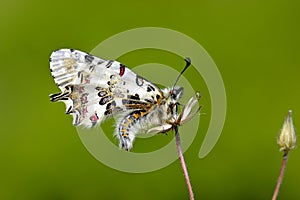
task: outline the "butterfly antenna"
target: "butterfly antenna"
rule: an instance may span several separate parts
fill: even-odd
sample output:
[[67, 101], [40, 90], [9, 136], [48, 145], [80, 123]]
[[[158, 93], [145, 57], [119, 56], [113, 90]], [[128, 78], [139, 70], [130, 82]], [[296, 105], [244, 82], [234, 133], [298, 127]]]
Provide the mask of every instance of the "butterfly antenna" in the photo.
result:
[[186, 65], [182, 71], [181, 72], [176, 79], [175, 83], [174, 83], [172, 91], [176, 85], [178, 81], [181, 76], [185, 71], [191, 64], [191, 59], [187, 57], [187, 58], [184, 59], [186, 63]]

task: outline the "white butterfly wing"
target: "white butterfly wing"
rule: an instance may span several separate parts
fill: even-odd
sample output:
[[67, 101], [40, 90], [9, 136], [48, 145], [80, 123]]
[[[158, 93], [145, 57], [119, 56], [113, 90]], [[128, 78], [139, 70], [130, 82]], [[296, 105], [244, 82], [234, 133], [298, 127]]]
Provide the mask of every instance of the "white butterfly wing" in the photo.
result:
[[60, 49], [52, 53], [50, 59], [50, 69], [55, 82], [61, 91], [61, 93], [50, 95], [51, 101], [63, 101], [66, 105], [66, 113], [73, 115], [73, 125], [82, 125], [90, 127], [99, 123], [114, 114], [121, 114], [125, 112], [130, 112], [130, 110], [149, 110], [155, 105], [160, 103], [163, 97], [161, 91], [155, 85], [136, 74], [122, 64], [116, 61], [105, 60], [77, 50], [67, 49]]

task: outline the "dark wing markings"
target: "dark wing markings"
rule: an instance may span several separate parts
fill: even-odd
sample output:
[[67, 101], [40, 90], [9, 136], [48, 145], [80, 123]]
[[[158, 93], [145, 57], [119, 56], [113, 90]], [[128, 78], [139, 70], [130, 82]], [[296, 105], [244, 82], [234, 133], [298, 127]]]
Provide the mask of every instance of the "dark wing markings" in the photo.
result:
[[155, 105], [148, 102], [132, 99], [122, 99], [122, 103], [126, 108], [127, 109], [146, 109], [146, 110], [150, 109]]

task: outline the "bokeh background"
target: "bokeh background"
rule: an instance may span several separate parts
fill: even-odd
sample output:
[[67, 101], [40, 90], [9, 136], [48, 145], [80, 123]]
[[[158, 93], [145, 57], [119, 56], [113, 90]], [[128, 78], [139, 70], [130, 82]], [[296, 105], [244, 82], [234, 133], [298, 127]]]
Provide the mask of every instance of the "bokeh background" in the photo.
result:
[[[282, 156], [276, 144], [276, 138], [289, 109], [292, 109], [295, 126], [300, 128], [300, 86], [299, 82], [300, 68], [299, 51], [300, 41], [300, 2], [295, 0], [238, 1], [234, 0], [186, 1], [62, 1], [13, 0], [0, 2], [0, 52], [1, 58], [0, 89], [1, 93], [0, 183], [0, 199], [34, 199], [65, 200], [90, 199], [189, 199], [183, 175], [178, 161], [161, 170], [144, 174], [130, 174], [114, 170], [104, 165], [91, 156], [81, 142], [76, 130], [71, 123], [71, 117], [64, 114], [65, 108], [62, 103], [53, 104], [49, 102], [48, 94], [58, 92], [49, 71], [49, 55], [53, 50], [65, 47], [90, 51], [100, 42], [113, 35], [129, 29], [148, 26], [163, 27], [176, 30], [190, 36], [202, 45], [215, 61], [223, 78], [226, 89], [228, 102], [226, 122], [220, 139], [211, 153], [205, 158], [200, 160], [197, 155], [210, 119], [210, 100], [205, 84], [197, 85], [197, 76], [193, 76], [193, 69], [186, 72], [185, 77], [196, 83], [195, 87], [202, 90], [203, 98], [200, 103], [204, 106], [200, 124], [202, 128], [190, 148], [186, 151], [185, 156], [195, 193], [196, 199], [271, 199], [278, 175]], [[300, 179], [300, 149], [295, 149], [290, 156], [279, 199], [300, 199], [299, 183]], [[183, 63], [176, 55], [156, 50], [144, 50], [130, 53], [119, 59], [129, 66], [150, 62], [156, 62], [174, 66]], [[136, 140], [136, 151], [143, 151], [168, 140], [174, 136], [170, 135]]]

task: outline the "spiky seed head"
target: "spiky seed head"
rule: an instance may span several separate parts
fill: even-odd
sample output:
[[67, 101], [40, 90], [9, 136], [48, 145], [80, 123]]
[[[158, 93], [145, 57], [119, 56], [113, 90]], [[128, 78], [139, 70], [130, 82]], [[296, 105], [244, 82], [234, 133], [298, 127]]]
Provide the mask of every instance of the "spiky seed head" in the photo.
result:
[[287, 154], [290, 150], [295, 148], [296, 144], [296, 136], [292, 118], [292, 112], [293, 111], [289, 110], [288, 114], [285, 120], [282, 128], [278, 136], [277, 141], [281, 151], [283, 151]]

